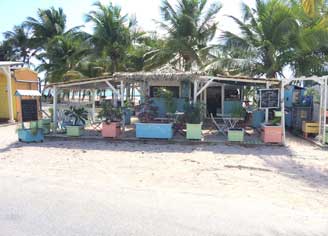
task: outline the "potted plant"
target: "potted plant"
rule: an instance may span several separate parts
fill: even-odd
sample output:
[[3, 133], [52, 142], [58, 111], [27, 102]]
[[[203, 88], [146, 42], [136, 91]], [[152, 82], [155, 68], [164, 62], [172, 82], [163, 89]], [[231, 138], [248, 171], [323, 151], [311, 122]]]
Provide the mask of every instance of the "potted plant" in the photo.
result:
[[30, 126], [29, 128], [25, 128], [23, 122], [17, 130], [18, 136], [19, 141], [24, 142], [43, 142], [44, 138], [43, 129], [42, 129], [38, 127], [38, 122], [36, 121], [32, 121], [31, 123], [30, 121]]
[[111, 102], [105, 101], [101, 103], [102, 110], [99, 112], [98, 117], [101, 119], [103, 119], [101, 132], [103, 137], [109, 137], [114, 138], [120, 136], [121, 132], [122, 110], [114, 107]]
[[138, 118], [140, 122], [136, 123], [136, 137], [139, 138], [148, 138], [167, 139], [171, 139], [173, 136], [173, 124], [171, 123], [160, 123], [155, 121], [155, 117], [157, 116], [157, 107], [153, 106], [153, 102], [150, 98], [146, 97], [144, 103], [140, 105], [138, 113]]
[[187, 136], [186, 134], [187, 139], [191, 139], [200, 140], [202, 137], [202, 133], [203, 105], [200, 103], [194, 103], [196, 104], [190, 103], [186, 103], [185, 108], [185, 115], [187, 131]]
[[71, 120], [72, 124], [73, 125], [70, 125], [66, 126], [66, 134], [69, 136], [81, 136], [85, 124], [88, 117], [88, 112], [82, 107], [79, 108], [71, 106], [69, 110], [65, 110], [64, 112], [65, 116], [66, 116]]
[[244, 140], [244, 129], [242, 128], [230, 128], [228, 131], [228, 141], [231, 142], [243, 142]]

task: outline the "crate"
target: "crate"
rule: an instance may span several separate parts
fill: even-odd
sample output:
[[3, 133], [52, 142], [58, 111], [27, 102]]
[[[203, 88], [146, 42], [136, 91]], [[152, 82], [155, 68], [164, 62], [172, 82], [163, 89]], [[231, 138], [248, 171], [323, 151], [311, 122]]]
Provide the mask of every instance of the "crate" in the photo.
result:
[[318, 122], [304, 121], [302, 123], [302, 131], [305, 133], [314, 134], [318, 134], [319, 132], [319, 124]]
[[261, 127], [261, 138], [264, 143], [282, 143], [282, 128], [281, 126], [277, 126], [269, 125], [262, 124]]

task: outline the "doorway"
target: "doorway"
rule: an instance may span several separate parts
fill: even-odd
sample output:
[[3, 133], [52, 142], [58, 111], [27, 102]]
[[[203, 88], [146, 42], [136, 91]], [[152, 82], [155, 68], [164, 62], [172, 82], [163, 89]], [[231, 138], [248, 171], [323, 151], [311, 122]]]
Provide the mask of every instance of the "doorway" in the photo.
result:
[[207, 90], [206, 106], [208, 114], [212, 114], [215, 118], [218, 114], [222, 114], [222, 87], [220, 86], [216, 86], [214, 87], [208, 87]]

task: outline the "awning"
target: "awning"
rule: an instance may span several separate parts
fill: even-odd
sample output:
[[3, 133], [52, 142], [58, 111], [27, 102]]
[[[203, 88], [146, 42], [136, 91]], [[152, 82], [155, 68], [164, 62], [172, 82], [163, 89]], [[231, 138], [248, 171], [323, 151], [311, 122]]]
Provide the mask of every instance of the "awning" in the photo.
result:
[[15, 94], [15, 96], [41, 96], [41, 93], [37, 90], [17, 90]]

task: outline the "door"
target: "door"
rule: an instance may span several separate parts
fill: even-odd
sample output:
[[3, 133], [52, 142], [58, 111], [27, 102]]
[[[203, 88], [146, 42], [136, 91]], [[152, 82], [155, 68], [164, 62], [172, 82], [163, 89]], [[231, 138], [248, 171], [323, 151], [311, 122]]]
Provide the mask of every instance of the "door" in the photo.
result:
[[222, 113], [222, 102], [221, 98], [222, 98], [221, 90], [221, 86], [217, 86], [215, 87], [211, 87], [207, 88], [207, 95], [206, 102], [207, 110], [208, 114], [213, 114], [214, 117], [218, 116], [216, 115]]
[[24, 122], [36, 120], [38, 119], [38, 112], [37, 105], [37, 101], [36, 99], [32, 99], [24, 100], [26, 99], [22, 100], [21, 99], [22, 115], [22, 119]]

